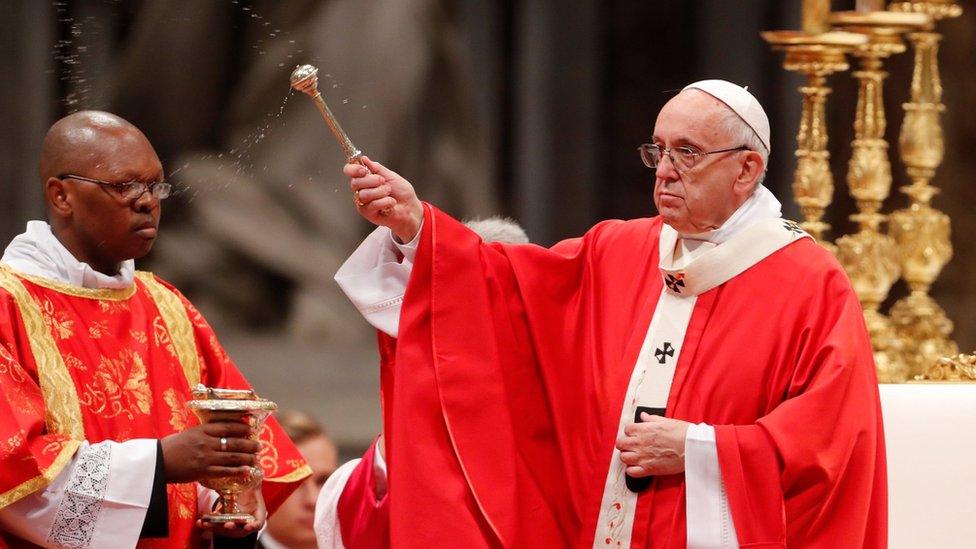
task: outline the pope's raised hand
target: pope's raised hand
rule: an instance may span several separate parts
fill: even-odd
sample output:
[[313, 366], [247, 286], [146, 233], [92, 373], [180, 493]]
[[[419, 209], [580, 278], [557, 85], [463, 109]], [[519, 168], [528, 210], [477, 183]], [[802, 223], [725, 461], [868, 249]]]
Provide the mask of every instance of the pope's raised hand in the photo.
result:
[[363, 164], [346, 164], [342, 172], [351, 179], [350, 184], [353, 195], [353, 200], [360, 214], [374, 224], [389, 227], [396, 237], [403, 242], [410, 242], [419, 231], [423, 217], [423, 208], [411, 184], [404, 178], [381, 164], [363, 156]]

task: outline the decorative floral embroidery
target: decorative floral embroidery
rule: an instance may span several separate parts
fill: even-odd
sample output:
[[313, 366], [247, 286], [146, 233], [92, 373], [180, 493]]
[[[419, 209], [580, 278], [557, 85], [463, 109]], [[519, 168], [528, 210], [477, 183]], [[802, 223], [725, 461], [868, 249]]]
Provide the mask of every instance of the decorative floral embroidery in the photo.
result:
[[[39, 415], [39, 395], [36, 384], [27, 382], [32, 380], [12, 352], [12, 343], [0, 344], [0, 375], [7, 375], [14, 382], [5, 387], [5, 393], [10, 405], [15, 409], [30, 415]], [[9, 344], [11, 348], [6, 347]]]
[[[228, 355], [217, 339], [216, 335], [212, 333], [209, 339], [210, 347], [217, 356], [217, 358], [221, 363], [226, 364], [230, 363], [230, 359]], [[206, 362], [201, 359], [201, 363]]]
[[81, 403], [103, 417], [108, 418], [124, 415], [130, 419], [134, 418], [137, 413], [149, 414], [152, 404], [152, 395], [147, 380], [147, 369], [141, 356], [131, 349], [124, 349], [116, 360], [102, 356], [91, 381], [83, 386], [79, 399]]
[[[50, 454], [57, 455], [61, 453], [65, 446], [69, 441], [60, 437], [49, 441], [42, 449], [42, 454]], [[47, 435], [50, 436], [58, 436], [56, 435]]]
[[94, 320], [90, 322], [88, 328], [89, 336], [93, 339], [99, 339], [105, 334], [109, 333], [108, 322], [104, 320]]
[[625, 515], [623, 504], [620, 502], [614, 502], [611, 506], [608, 516], [609, 521], [607, 527], [610, 535], [604, 539], [605, 545], [621, 546], [622, 528], [624, 523]]
[[187, 519], [192, 517], [196, 514], [197, 500], [197, 489], [195, 483], [188, 483], [184, 484], [167, 484], [168, 497], [171, 509], [175, 510], [177, 516], [182, 519]]
[[53, 545], [60, 547], [87, 547], [90, 543], [97, 524], [108, 483], [111, 454], [111, 446], [107, 444], [91, 446], [80, 452], [47, 539]]
[[45, 322], [51, 331], [60, 339], [67, 339], [73, 336], [73, 322], [67, 312], [62, 310], [56, 310], [53, 304], [49, 299], [45, 299], [43, 303], [42, 310]]
[[87, 370], [87, 367], [82, 360], [75, 356], [69, 352], [63, 354], [65, 363], [70, 369], [77, 370]]
[[130, 336], [136, 341], [142, 345], [146, 345], [148, 341], [148, 336], [147, 338], [146, 332], [139, 330], [132, 329], [130, 332]]
[[259, 435], [259, 440], [261, 447], [258, 455], [259, 463], [265, 474], [265, 478], [277, 476], [278, 470], [278, 451], [274, 443], [274, 434], [267, 424], [263, 425]]
[[9, 375], [12, 380], [18, 384], [22, 383], [28, 379], [28, 375], [13, 354], [12, 349], [8, 349], [6, 345], [0, 345], [0, 374], [4, 374]]
[[186, 429], [190, 424], [190, 418], [184, 400], [176, 392], [172, 387], [163, 392], [163, 399], [170, 409], [171, 414], [169, 422], [174, 431], [180, 432]]
[[162, 317], [158, 316], [153, 319], [153, 328], [154, 344], [159, 347], [165, 348], [173, 357], [179, 359], [165, 322]]
[[187, 316], [191, 323], [198, 328], [209, 330], [209, 326], [204, 318], [197, 308], [188, 302], [184, 302], [183, 304], [186, 310]]
[[22, 428], [16, 433], [5, 440], [0, 440], [0, 460], [4, 460], [13, 455], [16, 450], [24, 444], [26, 433]]
[[128, 301], [99, 300], [98, 305], [101, 311], [110, 315], [114, 315], [121, 312], [126, 312], [130, 310]]

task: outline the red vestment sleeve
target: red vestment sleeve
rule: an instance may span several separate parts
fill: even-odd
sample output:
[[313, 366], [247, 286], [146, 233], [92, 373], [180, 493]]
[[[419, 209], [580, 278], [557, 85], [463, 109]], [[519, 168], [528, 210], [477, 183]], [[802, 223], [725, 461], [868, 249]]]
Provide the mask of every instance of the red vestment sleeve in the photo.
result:
[[878, 392], [871, 349], [859, 303], [842, 271], [837, 268], [805, 282], [810, 288], [821, 288], [807, 305], [808, 316], [784, 401], [750, 425], [717, 425], [716, 432], [718, 455], [741, 547], [886, 547], [886, 483], [883, 430], [879, 400], [857, 397]]
[[351, 474], [339, 498], [337, 505], [337, 512], [343, 543], [347, 549], [378, 549], [390, 546], [388, 493], [377, 501], [374, 489], [376, 483], [375, 474], [375, 451], [377, 442], [375, 439]]
[[60, 473], [82, 441], [72, 441], [69, 436], [49, 432], [45, 420], [45, 406], [30, 345], [30, 338], [13, 297], [6, 290], [0, 290], [0, 508], [6, 507], [27, 495], [48, 485], [51, 480]]
[[[463, 225], [428, 205], [419, 246], [401, 314], [397, 340], [380, 335], [381, 377], [389, 470], [391, 538], [412, 546], [567, 546], [579, 543], [584, 515], [594, 515], [616, 426], [601, 395], [615, 394], [609, 407], [619, 409], [627, 379], [605, 371], [618, 369], [636, 324], [649, 319], [651, 309], [643, 297], [605, 304], [621, 314], [607, 316], [584, 294], [595, 291], [590, 279], [595, 245], [606, 227], [620, 226], [620, 222], [601, 223], [582, 238], [565, 241], [550, 249], [532, 245], [486, 244]], [[656, 297], [660, 290], [659, 279], [636, 274], [627, 282]], [[633, 224], [636, 247], [648, 243], [650, 222]], [[654, 247], [645, 255], [626, 254], [627, 265], [654, 265]]]
[[[262, 492], [269, 514], [276, 510], [310, 473], [309, 467], [291, 440], [273, 416], [268, 418], [260, 434], [261, 450], [259, 454], [259, 461], [265, 475]], [[201, 381], [208, 386], [232, 389], [252, 389], [251, 385], [237, 368], [219, 342], [214, 331], [201, 314], [176, 288], [157, 277], [159, 281], [180, 298], [192, 325], [201, 367]]]

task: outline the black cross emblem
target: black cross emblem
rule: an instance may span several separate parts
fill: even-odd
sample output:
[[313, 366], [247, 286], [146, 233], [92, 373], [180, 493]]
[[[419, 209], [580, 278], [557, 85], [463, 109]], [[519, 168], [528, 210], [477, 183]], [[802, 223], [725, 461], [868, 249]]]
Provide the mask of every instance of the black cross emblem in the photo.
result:
[[667, 286], [672, 292], [677, 293], [681, 293], [680, 288], [685, 286], [683, 273], [679, 273], [677, 277], [669, 273], [665, 275], [664, 281]]
[[660, 364], [665, 364], [668, 357], [673, 357], [674, 353], [674, 348], [669, 342], [665, 342], [662, 348], [656, 349], [654, 354]]
[[804, 232], [802, 228], [794, 221], [790, 220], [783, 220], [783, 224], [786, 229], [795, 234], [803, 234]]

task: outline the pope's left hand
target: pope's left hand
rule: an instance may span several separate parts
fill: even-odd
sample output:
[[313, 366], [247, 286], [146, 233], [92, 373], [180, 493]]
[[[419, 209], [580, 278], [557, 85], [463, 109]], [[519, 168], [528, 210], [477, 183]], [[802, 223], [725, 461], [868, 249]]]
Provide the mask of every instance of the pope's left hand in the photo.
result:
[[250, 513], [255, 519], [243, 524], [228, 522], [221, 524], [205, 524], [202, 520], [197, 520], [197, 526], [205, 531], [211, 531], [216, 535], [234, 538], [242, 538], [257, 532], [264, 527], [267, 517], [267, 512], [260, 487], [239, 493], [237, 501], [242, 512]]
[[685, 440], [687, 429], [692, 424], [680, 420], [642, 413], [642, 423], [633, 423], [625, 426], [623, 435], [616, 442], [616, 446], [621, 452], [620, 459], [627, 466], [625, 474], [637, 478], [653, 475], [666, 475], [684, 472]]

